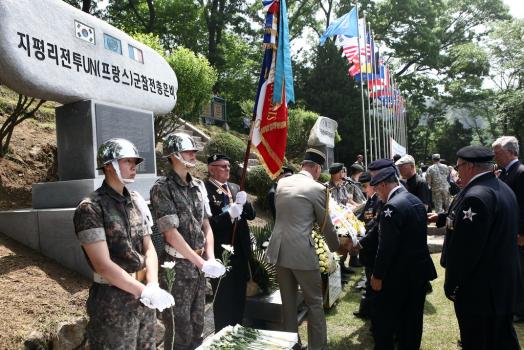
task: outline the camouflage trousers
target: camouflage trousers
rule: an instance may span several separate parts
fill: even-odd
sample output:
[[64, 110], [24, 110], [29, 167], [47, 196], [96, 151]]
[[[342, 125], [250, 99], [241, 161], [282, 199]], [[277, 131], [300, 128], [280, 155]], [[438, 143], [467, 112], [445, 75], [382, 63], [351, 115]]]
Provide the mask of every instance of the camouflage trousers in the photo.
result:
[[150, 309], [145, 306], [137, 299], [132, 295], [117, 288], [112, 286], [94, 283], [89, 292], [89, 296], [87, 302], [87, 313], [89, 317], [89, 321], [87, 327], [87, 336], [91, 350], [129, 350], [156, 349], [155, 338], [155, 332], [156, 314], [154, 309]]
[[[192, 350], [201, 345], [203, 339], [202, 336], [204, 325], [204, 315], [206, 284], [205, 275], [199, 272], [199, 276], [195, 278], [184, 278], [176, 277], [172, 287], [171, 292], [175, 300], [175, 307], [167, 309], [162, 313], [162, 318], [165, 326], [164, 347], [165, 350]], [[162, 288], [168, 289], [164, 278], [162, 278]], [[175, 328], [173, 345], [173, 324]]]
[[449, 190], [450, 189], [447, 188], [443, 189], [433, 189], [431, 190], [432, 194], [432, 198], [435, 212], [437, 213], [446, 212], [449, 206], [450, 197]]

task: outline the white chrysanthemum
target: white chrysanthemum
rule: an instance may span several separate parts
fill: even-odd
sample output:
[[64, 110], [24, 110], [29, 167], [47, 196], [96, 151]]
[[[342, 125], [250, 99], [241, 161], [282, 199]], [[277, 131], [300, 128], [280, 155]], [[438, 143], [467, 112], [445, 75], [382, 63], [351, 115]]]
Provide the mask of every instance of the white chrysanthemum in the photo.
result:
[[221, 244], [222, 248], [226, 250], [232, 254], [234, 254], [234, 247], [228, 244]]
[[164, 262], [161, 266], [162, 268], [167, 269], [173, 269], [175, 265], [175, 261], [172, 261], [168, 262]]

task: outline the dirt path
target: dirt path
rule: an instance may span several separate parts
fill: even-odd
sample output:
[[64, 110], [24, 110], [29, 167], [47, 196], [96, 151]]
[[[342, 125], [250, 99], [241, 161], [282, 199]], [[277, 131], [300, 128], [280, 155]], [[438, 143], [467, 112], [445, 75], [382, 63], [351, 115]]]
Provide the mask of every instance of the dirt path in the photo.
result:
[[18, 349], [30, 334], [36, 331], [46, 336], [55, 331], [58, 324], [67, 321], [71, 321], [85, 314], [84, 307], [87, 298], [90, 282], [82, 278], [76, 273], [70, 271], [49, 259], [1, 234], [0, 235], [0, 349]]

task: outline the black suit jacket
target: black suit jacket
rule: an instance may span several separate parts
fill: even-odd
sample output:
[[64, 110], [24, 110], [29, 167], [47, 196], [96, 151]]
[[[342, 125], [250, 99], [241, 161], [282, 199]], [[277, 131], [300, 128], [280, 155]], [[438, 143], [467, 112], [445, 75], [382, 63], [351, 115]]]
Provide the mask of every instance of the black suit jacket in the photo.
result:
[[510, 168], [507, 172], [500, 175], [500, 179], [506, 183], [514, 192], [518, 203], [519, 210], [519, 214], [518, 235], [524, 235], [524, 165], [520, 161], [516, 161]]
[[378, 245], [378, 223], [380, 214], [383, 204], [376, 193], [374, 196], [368, 199], [361, 214], [357, 218], [365, 223], [366, 233], [364, 237], [359, 240], [359, 242], [362, 247], [359, 253], [359, 260], [366, 268], [373, 269]]
[[425, 180], [419, 175], [415, 174], [415, 175], [405, 181], [405, 186], [407, 190], [421, 200], [423, 204], [429, 208], [431, 206], [431, 202], [430, 198], [431, 192]]
[[435, 268], [430, 256], [427, 244], [427, 219], [426, 210], [422, 202], [416, 197], [403, 188], [399, 188], [394, 192], [389, 200], [384, 206], [380, 215], [379, 240], [373, 275], [377, 278], [383, 280], [384, 291], [391, 289], [397, 289], [414, 284], [418, 285], [422, 282], [432, 280], [437, 277]]
[[[224, 205], [224, 194], [212, 183], [209, 180], [205, 182], [206, 189], [208, 193], [209, 203], [212, 215], [210, 222], [213, 231], [214, 239], [214, 250], [216, 258], [221, 258], [223, 250], [221, 244], [231, 244], [232, 238], [233, 226], [230, 215], [227, 211], [223, 211]], [[250, 202], [246, 202], [243, 207], [241, 217], [238, 223], [234, 247], [235, 251], [232, 259], [238, 258], [247, 260], [251, 255], [251, 239], [247, 220], [251, 220], [255, 218], [256, 214], [255, 210]], [[233, 183], [228, 182], [227, 185], [231, 192], [234, 199], [239, 191], [239, 186]]]
[[507, 185], [495, 177], [490, 171], [474, 179], [462, 190], [451, 205], [448, 213], [440, 215], [438, 225], [442, 225], [445, 218], [447, 230], [444, 247], [442, 263], [446, 270], [444, 290], [447, 297], [455, 301], [455, 305], [461, 312], [469, 314], [497, 314], [501, 315], [513, 313], [517, 294], [521, 292], [520, 283], [520, 266], [516, 239], [518, 222], [517, 203], [514, 193]]

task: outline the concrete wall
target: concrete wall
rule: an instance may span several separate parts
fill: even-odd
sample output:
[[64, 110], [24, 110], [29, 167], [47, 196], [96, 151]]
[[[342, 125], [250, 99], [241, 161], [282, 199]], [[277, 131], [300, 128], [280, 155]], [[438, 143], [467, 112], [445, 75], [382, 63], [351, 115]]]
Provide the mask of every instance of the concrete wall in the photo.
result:
[[0, 211], [0, 231], [9, 237], [39, 252], [43, 255], [56, 261], [67, 268], [77, 272], [90, 279], [92, 278], [92, 272], [88, 265], [80, 245], [74, 232], [73, 221], [74, 208], [68, 208], [66, 209], [57, 209], [37, 210], [31, 209], [8, 211]]

